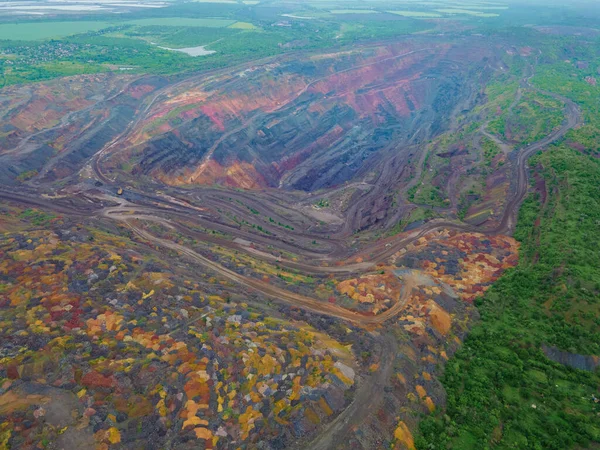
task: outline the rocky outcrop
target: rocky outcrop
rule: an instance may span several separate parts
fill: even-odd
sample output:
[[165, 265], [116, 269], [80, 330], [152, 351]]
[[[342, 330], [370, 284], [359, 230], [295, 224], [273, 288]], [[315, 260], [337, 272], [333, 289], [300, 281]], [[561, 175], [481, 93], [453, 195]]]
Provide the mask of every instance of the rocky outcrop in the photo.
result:
[[542, 345], [542, 349], [546, 357], [553, 361], [576, 369], [594, 372], [600, 365], [600, 357], [595, 355], [585, 355], [577, 354], [561, 350], [553, 346]]

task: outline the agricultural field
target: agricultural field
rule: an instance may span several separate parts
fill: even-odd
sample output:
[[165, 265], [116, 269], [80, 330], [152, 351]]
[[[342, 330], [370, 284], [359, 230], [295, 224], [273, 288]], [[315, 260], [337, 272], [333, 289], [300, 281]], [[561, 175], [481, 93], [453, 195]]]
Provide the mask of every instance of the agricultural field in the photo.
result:
[[[350, 42], [360, 39], [373, 39], [421, 31], [427, 28], [415, 21], [387, 23], [355, 22], [349, 26], [334, 19], [322, 23], [308, 24], [291, 19], [291, 23], [270, 23], [260, 19], [253, 22], [242, 16], [232, 17], [232, 10], [227, 9], [220, 13], [225, 17], [185, 17], [181, 16], [136, 18], [131, 13], [105, 21], [65, 22], [30, 22], [17, 25], [11, 24], [2, 27], [5, 33], [0, 41], [0, 67], [3, 75], [1, 83], [5, 85], [31, 82], [63, 76], [119, 70], [126, 70], [138, 73], [164, 73], [217, 68], [252, 58], [272, 56], [300, 49], [311, 49], [327, 47], [339, 41]], [[157, 46], [174, 49], [194, 47], [208, 45], [203, 57], [191, 57], [179, 52], [170, 52]], [[19, 26], [19, 33], [12, 32], [14, 26]]]
[[68, 22], [34, 22], [14, 24], [16, 23], [2, 24], [0, 31], [0, 40], [31, 41], [40, 41], [48, 39], [54, 39], [87, 32], [100, 30], [111, 26], [110, 22], [87, 21], [81, 22], [70, 21]]
[[227, 27], [235, 24], [235, 21], [215, 18], [192, 18], [170, 17], [168, 18], [158, 18], [140, 19], [124, 22], [125, 25], [132, 25], [142, 27], [148, 27], [152, 26], [163, 27], [193, 27], [216, 28]]
[[437, 13], [433, 12], [419, 11], [402, 11], [395, 10], [391, 11], [386, 11], [389, 13], [407, 17], [420, 18], [438, 18], [442, 17], [442, 14]]
[[[119, 70], [127, 70], [139, 73], [162, 73], [218, 68], [255, 57], [266, 57], [301, 49], [312, 49], [367, 40], [391, 38], [397, 36], [431, 31], [442, 24], [431, 24], [422, 19], [442, 18], [447, 16], [428, 7], [418, 10], [381, 8], [376, 4], [370, 9], [355, 7], [329, 8], [317, 2], [308, 9], [293, 11], [263, 8], [260, 4], [246, 4], [247, 10], [243, 10], [243, 4], [232, 2], [209, 3], [203, 2], [183, 3], [171, 2], [131, 11], [126, 10], [117, 15], [104, 13], [104, 7], [119, 7], [115, 5], [103, 5], [96, 11], [89, 11], [88, 21], [56, 20], [70, 17], [67, 11], [47, 17], [25, 16], [21, 23], [4, 23], [0, 32], [0, 65], [3, 74], [2, 85], [16, 84], [65, 76]], [[187, 53], [179, 52], [169, 55], [154, 45], [176, 50], [208, 45], [205, 51]], [[75, 41], [86, 46], [85, 51], [71, 47]], [[239, 33], [251, 31], [261, 32], [251, 35]], [[73, 10], [71, 14], [86, 14], [82, 11]], [[112, 54], [107, 62], [106, 52]]]
[[485, 18], [498, 17], [499, 14], [472, 10], [453, 8], [445, 8], [441, 9], [437, 9], [436, 11], [443, 14], [450, 15], [465, 15], [478, 17]]
[[337, 10], [331, 10], [330, 12], [333, 14], [370, 14], [377, 13], [377, 11], [368, 9], [341, 9]]

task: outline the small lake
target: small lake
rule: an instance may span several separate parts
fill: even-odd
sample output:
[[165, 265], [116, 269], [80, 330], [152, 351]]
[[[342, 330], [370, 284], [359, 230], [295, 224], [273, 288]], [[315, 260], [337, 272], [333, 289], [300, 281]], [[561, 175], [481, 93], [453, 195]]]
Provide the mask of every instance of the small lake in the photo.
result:
[[211, 50], [206, 50], [204, 46], [191, 47], [185, 48], [171, 48], [160, 46], [157, 47], [159, 48], [172, 51], [182, 52], [194, 57], [199, 56], [204, 56], [216, 53], [215, 51]]
[[282, 17], [284, 17], [297, 19], [312, 20], [316, 18], [314, 17], [302, 16], [290, 14], [281, 14]]

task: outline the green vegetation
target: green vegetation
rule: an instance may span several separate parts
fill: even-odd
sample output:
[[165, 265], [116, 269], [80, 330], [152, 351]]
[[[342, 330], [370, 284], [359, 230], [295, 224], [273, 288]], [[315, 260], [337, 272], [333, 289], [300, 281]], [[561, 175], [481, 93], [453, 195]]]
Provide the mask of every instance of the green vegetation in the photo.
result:
[[140, 29], [126, 33], [127, 36], [134, 37], [139, 37], [158, 44], [172, 48], [178, 48], [193, 47], [210, 44], [236, 35], [236, 31], [229, 28], [173, 28], [151, 27], [145, 27]]
[[[438, 157], [436, 154], [428, 153], [423, 162], [423, 167], [421, 176], [418, 183], [407, 191], [408, 199], [415, 204], [433, 206], [447, 206], [448, 202], [440, 187], [433, 180], [444, 170], [442, 166], [447, 165], [448, 161], [443, 158]], [[441, 146], [448, 139], [453, 140], [449, 135], [443, 135], [439, 141]]]
[[416, 222], [429, 220], [436, 217], [436, 213], [432, 209], [422, 208], [419, 207], [412, 210], [408, 216], [400, 221], [389, 231], [388, 235], [391, 236], [398, 234], [405, 230], [407, 226], [411, 224]]
[[486, 166], [491, 166], [494, 159], [501, 151], [498, 145], [492, 140], [486, 137], [483, 137], [481, 143], [482, 151]]
[[492, 83], [487, 86], [485, 92], [488, 98], [488, 101], [485, 106], [491, 117], [508, 110], [516, 95], [519, 86], [518, 82], [505, 76], [504, 77], [500, 77]]
[[486, 184], [485, 177], [481, 175], [475, 175], [472, 172], [470, 175], [474, 175], [470, 178], [469, 183], [465, 185], [465, 189], [461, 194], [459, 199], [457, 215], [460, 220], [463, 221], [467, 218], [467, 213], [471, 207], [481, 201], [485, 194]]
[[330, 206], [330, 204], [329, 200], [325, 198], [321, 198], [316, 202], [314, 206], [320, 209], [321, 208], [326, 208]]
[[492, 121], [488, 125], [488, 130], [493, 133], [506, 139], [522, 144], [529, 144], [537, 141], [548, 135], [555, 129], [559, 127], [563, 120], [563, 111], [564, 105], [560, 102], [549, 96], [536, 92], [526, 91], [512, 109], [507, 110], [502, 116]]
[[[189, 2], [156, 9], [118, 15], [96, 15], [97, 20], [61, 21], [46, 18], [2, 25], [0, 32], [0, 88], [8, 85], [46, 80], [63, 76], [125, 70], [132, 72], [166, 74], [216, 69], [245, 61], [300, 50], [319, 49], [366, 40], [387, 38], [423, 31], [431, 27], [419, 20], [378, 21], [368, 17], [379, 11], [363, 9], [334, 10], [336, 15], [324, 10], [311, 10], [309, 15], [318, 17], [320, 21], [283, 20], [279, 10], [267, 15], [255, 13], [251, 6], [244, 7], [240, 4]], [[194, 56], [158, 48], [157, 45], [173, 49], [202, 46], [214, 54]], [[351, 20], [347, 16], [349, 12], [355, 13]], [[248, 9], [242, 13], [240, 8]]]
[[232, 29], [247, 30], [254, 30], [258, 28], [251, 23], [247, 22], [235, 22], [235, 23], [229, 26], [228, 28]]
[[92, 21], [65, 21], [63, 22], [30, 22], [7, 24], [3, 24], [0, 28], [0, 40], [17, 40], [29, 41], [63, 37], [103, 29], [112, 25], [108, 22]]
[[[97, 32], [82, 34], [60, 40], [36, 43], [15, 41], [0, 41], [0, 86], [44, 80], [67, 75], [103, 72], [124, 68], [138, 72], [167, 74], [196, 70], [205, 70], [228, 66], [245, 60], [271, 56], [296, 49], [294, 45], [283, 47], [281, 42], [302, 42], [302, 48], [320, 48], [331, 45], [335, 29], [299, 26], [283, 29], [277, 28], [264, 31], [234, 28], [218, 28], [166, 26], [152, 25], [142, 26], [122, 25]], [[211, 44], [207, 49], [217, 52], [207, 56], [193, 57], [177, 52], [161, 49], [149, 42], [175, 48]], [[236, 21], [224, 21], [221, 25], [232, 24]]]
[[374, 21], [365, 19], [361, 17], [360, 20], [342, 23], [341, 28], [342, 33], [338, 40], [344, 43], [349, 43], [361, 40], [390, 38], [396, 36], [411, 34], [424, 31], [432, 27], [425, 22], [415, 19], [411, 19], [395, 21]]
[[34, 209], [27, 209], [22, 211], [19, 215], [19, 217], [37, 226], [42, 226], [47, 224], [51, 220], [56, 218], [56, 216], [52, 214], [45, 213], [45, 212]]
[[338, 9], [336, 10], [331, 10], [330, 12], [334, 14], [370, 14], [377, 13], [379, 12], [374, 10], [368, 9]]
[[97, 31], [113, 27], [132, 27], [137, 28], [154, 27], [183, 28], [207, 28], [211, 29], [229, 27], [236, 29], [250, 30], [256, 28], [251, 24], [228, 19], [200, 18], [164, 17], [132, 20], [121, 22], [97, 21], [59, 21], [37, 22], [26, 22], [11, 24], [3, 24], [0, 30], [0, 40], [25, 41], [35, 41], [58, 38]]
[[17, 180], [21, 181], [22, 182], [26, 181], [32, 178], [38, 174], [39, 173], [35, 170], [29, 170], [31, 171], [26, 171], [19, 174], [17, 178]]
[[414, 11], [398, 11], [395, 10], [391, 11], [386, 11], [389, 13], [403, 16], [407, 17], [418, 18], [438, 18], [442, 17], [442, 15], [434, 12]]
[[160, 18], [142, 19], [127, 21], [126, 24], [141, 26], [162, 26], [185, 27], [212, 27], [217, 28], [226, 27], [234, 24], [235, 21], [226, 19], [206, 18], [193, 18], [171, 17], [167, 17], [165, 18]]
[[270, 223], [278, 225], [280, 227], [291, 230], [294, 230], [294, 227], [291, 226], [274, 220], [273, 218], [269, 217], [268, 220]]
[[593, 56], [593, 63], [585, 70], [575, 70], [571, 62], [563, 62], [542, 66], [537, 69], [533, 82], [539, 88], [552, 91], [568, 97], [581, 105], [585, 121], [583, 126], [570, 131], [567, 135], [567, 141], [574, 144], [578, 150], [591, 154], [598, 154], [600, 150], [600, 92], [598, 88], [585, 81], [586, 77], [597, 76], [600, 65], [600, 60]]
[[441, 206], [445, 205], [445, 199], [441, 192], [440, 186], [435, 186], [429, 183], [422, 183], [421, 185], [414, 188], [409, 191], [409, 198], [412, 203], [434, 206]]
[[[585, 447], [600, 440], [600, 403], [598, 399], [600, 371], [578, 359], [581, 370], [548, 359], [547, 348], [556, 348], [573, 361], [580, 355], [600, 355], [600, 252], [600, 160], [588, 155], [597, 155], [600, 147], [600, 92], [586, 78], [596, 75], [600, 62], [587, 46], [580, 46], [570, 38], [558, 37], [549, 41], [543, 50], [551, 58], [548, 64], [538, 65], [533, 82], [537, 87], [569, 97], [579, 104], [585, 117], [585, 125], [570, 131], [562, 142], [533, 157], [528, 164], [545, 180], [545, 195], [531, 194], [521, 208], [515, 237], [522, 243], [518, 267], [504, 275], [477, 304], [482, 321], [474, 327], [463, 346], [448, 363], [442, 381], [448, 395], [447, 409], [424, 419], [416, 443], [419, 449], [458, 448], [462, 449], [501, 448], [561, 449]], [[559, 122], [547, 116], [548, 109], [563, 108], [547, 96], [526, 91], [515, 109], [524, 101], [529, 105], [518, 112], [551, 129]], [[512, 101], [501, 92], [499, 84], [493, 84], [487, 91], [489, 99], [504, 110]], [[590, 62], [579, 66], [570, 61], [572, 57]]]
[[7, 41], [0, 41], [0, 86], [44, 80], [62, 76], [118, 70], [123, 67], [139, 72], [170, 73], [192, 69], [195, 65], [195, 59], [179, 53], [161, 49], [139, 40], [107, 37], [100, 35], [83, 34], [57, 41], [34, 43], [26, 43]]
[[594, 373], [575, 370], [547, 359], [541, 349], [541, 345], [552, 345], [571, 352], [590, 354], [600, 354], [600, 322], [596, 319], [600, 300], [600, 264], [598, 224], [600, 220], [600, 162], [563, 147], [556, 147], [532, 160], [532, 165], [542, 167], [549, 191], [558, 190], [545, 205], [541, 205], [538, 196], [530, 196], [521, 210], [516, 236], [522, 243], [520, 265], [498, 281], [479, 304], [481, 323], [474, 328], [462, 348], [448, 364], [442, 381], [449, 395], [446, 415], [427, 418], [422, 423], [418, 448], [445, 448], [478, 449], [496, 445], [501, 448], [530, 448], [563, 449], [576, 445], [582, 446], [600, 438], [599, 404], [595, 400], [600, 377]]
[[485, 18], [497, 17], [499, 15], [495, 13], [486, 13], [484, 12], [471, 10], [454, 8], [445, 8], [443, 9], [436, 9], [436, 11], [441, 13], [448, 14], [452, 14], [467, 15]]

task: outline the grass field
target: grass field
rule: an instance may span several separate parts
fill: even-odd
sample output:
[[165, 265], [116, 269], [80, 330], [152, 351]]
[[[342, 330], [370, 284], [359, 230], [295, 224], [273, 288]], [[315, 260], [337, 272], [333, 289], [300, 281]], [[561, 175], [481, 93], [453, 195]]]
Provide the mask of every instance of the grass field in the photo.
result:
[[338, 10], [331, 10], [330, 12], [333, 14], [370, 14], [377, 13], [379, 12], [374, 10], [368, 9], [340, 9]]
[[143, 27], [150, 26], [191, 27], [216, 28], [223, 28], [228, 27], [242, 29], [254, 29], [253, 24], [226, 19], [202, 18], [185, 18], [173, 17], [171, 18], [159, 18], [141, 19], [124, 22], [91, 21], [39, 22], [26, 22], [15, 24], [3, 24], [0, 28], [0, 40], [19, 40], [26, 41], [59, 38], [92, 31], [96, 31], [113, 26], [125, 24]]
[[155, 18], [134, 20], [126, 22], [125, 24], [141, 26], [166, 26], [189, 27], [221, 28], [230, 26], [236, 23], [236, 20], [205, 18], [190, 18], [171, 17], [167, 18]]
[[[324, 19], [318, 22], [290, 20], [290, 27], [265, 27], [263, 20], [280, 21], [285, 17], [276, 10], [255, 17], [251, 15], [235, 16], [231, 6], [224, 3], [191, 2], [168, 8], [168, 14], [160, 15], [152, 10], [141, 13], [106, 16], [90, 21], [27, 21], [0, 26], [0, 48], [9, 48], [11, 53], [0, 56], [0, 86], [46, 80], [67, 75], [108, 71], [123, 66], [131, 67], [138, 73], [170, 73], [224, 67], [238, 61], [275, 55], [294, 49], [297, 43], [305, 49], [320, 49], [335, 44], [347, 44], [363, 40], [384, 39], [421, 32], [431, 27], [423, 21], [410, 19], [391, 21], [376, 19], [383, 15], [377, 9], [358, 8], [352, 9], [341, 3], [333, 15], [329, 10], [337, 6], [330, 4], [308, 12], [302, 9], [287, 17], [305, 16]], [[182, 53], [162, 49], [182, 49], [203, 46], [215, 53], [202, 58], [190, 58]], [[289, 42], [295, 44], [288, 47], [281, 45]]]
[[64, 22], [26, 22], [15, 24], [3, 24], [0, 27], [0, 39], [9, 40], [41, 40], [53, 38], [58, 38], [91, 31], [96, 31], [114, 25], [109, 22], [83, 21], [78, 22], [72, 21], [66, 21]]
[[494, 5], [483, 3], [452, 3], [448, 5], [453, 8], [462, 8], [469, 9], [474, 8], [478, 10], [506, 10], [510, 7], [503, 5]]
[[251, 23], [247, 22], [236, 22], [233, 24], [228, 26], [228, 28], [232, 29], [247, 30], [253, 30], [257, 29], [257, 27]]
[[438, 18], [442, 17], [442, 15], [437, 13], [417, 11], [386, 11], [389, 13], [403, 16], [407, 17], [418, 18]]
[[122, 33], [122, 37], [142, 39], [147, 42], [150, 42], [174, 48], [181, 48], [216, 43], [228, 38], [232, 38], [237, 40], [243, 45], [243, 39], [240, 41], [240, 36], [234, 37], [245, 32], [251, 32], [259, 29], [252, 24], [247, 22], [236, 22], [229, 26], [217, 28], [213, 27], [205, 27], [185, 26], [181, 27], [173, 26], [161, 26], [153, 25], [149, 26], [135, 27], [126, 30]]
[[436, 9], [436, 11], [445, 14], [454, 14], [474, 16], [478, 17], [485, 18], [497, 17], [499, 15], [495, 13], [487, 13], [479, 11], [463, 9], [453, 8], [445, 8], [443, 9]]

